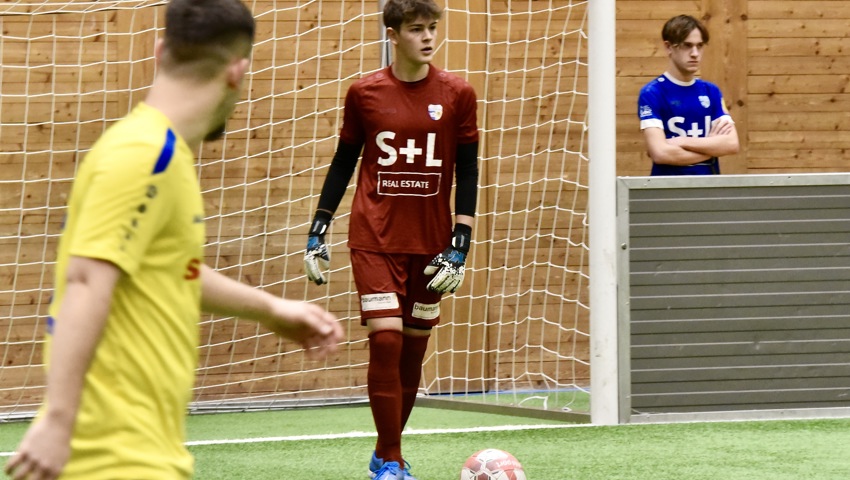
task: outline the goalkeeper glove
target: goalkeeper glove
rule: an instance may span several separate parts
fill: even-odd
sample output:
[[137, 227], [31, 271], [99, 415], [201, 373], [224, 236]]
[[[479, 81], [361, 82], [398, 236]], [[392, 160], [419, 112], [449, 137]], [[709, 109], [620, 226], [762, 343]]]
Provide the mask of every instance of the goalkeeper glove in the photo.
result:
[[435, 274], [427, 286], [428, 290], [438, 293], [453, 293], [460, 287], [464, 279], [466, 258], [469, 251], [472, 230], [470, 226], [463, 224], [455, 224], [451, 245], [435, 257], [424, 270], [425, 275]]
[[324, 235], [328, 228], [332, 218], [330, 214], [324, 211], [317, 211], [314, 217], [308, 236], [307, 245], [304, 256], [304, 264], [306, 273], [309, 280], [319, 285], [326, 283], [327, 279], [322, 270], [327, 269], [330, 263], [330, 259], [329, 252], [324, 240]]

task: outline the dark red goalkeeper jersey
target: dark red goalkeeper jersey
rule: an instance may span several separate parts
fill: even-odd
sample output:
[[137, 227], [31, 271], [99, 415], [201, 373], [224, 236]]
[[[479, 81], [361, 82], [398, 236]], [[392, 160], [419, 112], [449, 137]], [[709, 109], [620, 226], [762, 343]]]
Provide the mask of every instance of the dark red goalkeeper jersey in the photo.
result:
[[357, 81], [349, 88], [346, 98], [340, 140], [345, 143], [364, 146], [349, 228], [349, 248], [389, 253], [436, 254], [448, 246], [453, 225], [451, 202], [457, 146], [478, 141], [475, 91], [466, 81], [431, 65], [426, 79], [412, 83], [402, 82], [395, 78], [388, 67]]

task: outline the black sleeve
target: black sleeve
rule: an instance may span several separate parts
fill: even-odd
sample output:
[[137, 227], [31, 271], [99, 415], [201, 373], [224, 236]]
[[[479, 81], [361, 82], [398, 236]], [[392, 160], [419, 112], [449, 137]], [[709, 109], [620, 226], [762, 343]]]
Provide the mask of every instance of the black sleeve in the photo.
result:
[[317, 210], [322, 210], [328, 212], [332, 216], [338, 207], [346, 191], [348, 185], [355, 170], [363, 145], [354, 145], [345, 143], [340, 141], [337, 150], [329, 168], [322, 190]]
[[478, 142], [464, 144], [458, 144], [457, 149], [455, 170], [456, 180], [455, 205], [455, 215], [463, 215], [474, 216], [476, 208], [478, 180], [479, 175], [478, 164]]

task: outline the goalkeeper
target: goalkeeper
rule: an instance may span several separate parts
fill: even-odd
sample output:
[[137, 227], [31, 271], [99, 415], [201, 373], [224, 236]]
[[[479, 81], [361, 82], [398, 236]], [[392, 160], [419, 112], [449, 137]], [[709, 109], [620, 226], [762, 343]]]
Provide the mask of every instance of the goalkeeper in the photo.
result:
[[[388, 0], [382, 13], [387, 35], [394, 48], [394, 64], [355, 82], [347, 92], [338, 146], [324, 182], [317, 209], [309, 231], [304, 261], [308, 278], [320, 286], [329, 280], [324, 271], [330, 262], [325, 236], [363, 151], [351, 212], [348, 241], [353, 275], [360, 298], [361, 322], [368, 328], [370, 356], [367, 378], [369, 399], [378, 437], [368, 474], [375, 479], [412, 479], [401, 453], [401, 433], [413, 407], [419, 386], [422, 364], [432, 327], [440, 322], [440, 295], [455, 292], [462, 284], [471, 237], [478, 185], [476, 95], [469, 83], [430, 64], [436, 48], [436, 28], [442, 12], [433, 0]], [[453, 223], [451, 199], [453, 182], [456, 186]]]

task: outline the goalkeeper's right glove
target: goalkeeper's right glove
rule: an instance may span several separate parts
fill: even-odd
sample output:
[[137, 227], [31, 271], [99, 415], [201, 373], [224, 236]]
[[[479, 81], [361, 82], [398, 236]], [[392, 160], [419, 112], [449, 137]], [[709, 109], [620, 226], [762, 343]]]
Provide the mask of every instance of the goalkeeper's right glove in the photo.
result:
[[327, 279], [322, 270], [327, 269], [330, 263], [330, 257], [329, 252], [324, 240], [324, 236], [330, 224], [332, 217], [329, 213], [320, 210], [316, 212], [308, 236], [307, 245], [304, 256], [304, 264], [306, 273], [309, 280], [319, 285], [326, 283]]
[[458, 223], [454, 229], [451, 245], [435, 257], [424, 270], [424, 275], [435, 275], [426, 286], [429, 291], [443, 294], [455, 292], [462, 284], [465, 274], [465, 263], [469, 250], [472, 230], [470, 226]]

